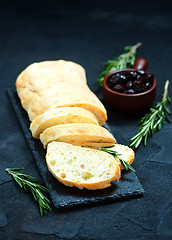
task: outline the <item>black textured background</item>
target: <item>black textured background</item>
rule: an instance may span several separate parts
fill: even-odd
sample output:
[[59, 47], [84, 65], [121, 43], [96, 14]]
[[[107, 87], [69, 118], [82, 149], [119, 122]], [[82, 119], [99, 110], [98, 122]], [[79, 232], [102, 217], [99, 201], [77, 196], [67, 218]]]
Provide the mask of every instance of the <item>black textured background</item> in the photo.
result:
[[[103, 62], [116, 56], [123, 52], [123, 47], [141, 41], [142, 45], [138, 51], [137, 56], [145, 56], [149, 61], [149, 71], [155, 73], [158, 83], [158, 88], [156, 102], [160, 98], [166, 78], [171, 81], [172, 71], [172, 6], [171, 1], [96, 1], [91, 0], [75, 1], [7, 1], [0, 2], [0, 101], [1, 105], [0, 110], [0, 162], [0, 239], [37, 239], [41, 240], [62, 239], [80, 239], [87, 240], [94, 239], [98, 240], [109, 239], [172, 239], [172, 173], [171, 169], [172, 163], [172, 131], [171, 124], [165, 123], [163, 130], [150, 138], [146, 148], [142, 146], [137, 150], [134, 165], [139, 179], [145, 190], [144, 197], [84, 208], [80, 207], [61, 211], [54, 208], [52, 212], [41, 218], [37, 204], [29, 193], [23, 192], [5, 171], [6, 167], [24, 167], [26, 172], [32, 175], [38, 183], [43, 184], [43, 182], [14, 112], [5, 93], [9, 85], [14, 84], [17, 76], [28, 65], [36, 61], [63, 59], [80, 63], [86, 70], [89, 87], [103, 100], [101, 88], [97, 84], [95, 80], [99, 75]], [[141, 114], [134, 116], [120, 114], [107, 107], [109, 119], [108, 123], [118, 141], [123, 144], [128, 144], [130, 139], [137, 130], [137, 122], [140, 118]], [[170, 94], [172, 97], [172, 88], [170, 83]]]

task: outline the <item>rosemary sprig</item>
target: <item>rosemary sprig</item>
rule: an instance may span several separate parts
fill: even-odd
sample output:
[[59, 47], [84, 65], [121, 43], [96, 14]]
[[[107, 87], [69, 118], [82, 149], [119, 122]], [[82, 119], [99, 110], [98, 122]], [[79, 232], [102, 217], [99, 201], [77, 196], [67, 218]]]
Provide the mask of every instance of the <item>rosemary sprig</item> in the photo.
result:
[[99, 78], [97, 80], [100, 86], [104, 85], [103, 84], [103, 82], [104, 76], [113, 71], [120, 70], [120, 69], [124, 69], [133, 67], [135, 61], [135, 57], [137, 48], [141, 46], [141, 43], [139, 42], [135, 45], [131, 46], [127, 46], [124, 48], [125, 52], [112, 60], [110, 60], [104, 63], [103, 65], [103, 69], [101, 73]]
[[124, 160], [118, 156], [120, 155], [122, 154], [120, 154], [116, 151], [109, 149], [110, 148], [114, 146], [114, 145], [112, 146], [102, 147], [99, 149], [110, 154], [115, 158], [116, 158], [120, 161], [123, 166], [125, 170], [129, 171], [130, 170], [134, 172], [135, 172], [135, 169]]
[[48, 189], [42, 186], [32, 182], [28, 181], [28, 180], [32, 180], [34, 179], [32, 176], [28, 175], [18, 172], [16, 172], [22, 170], [25, 168], [7, 168], [6, 170], [8, 174], [12, 175], [14, 179], [19, 185], [22, 188], [26, 191], [29, 190], [31, 191], [35, 200], [38, 201], [41, 216], [43, 216], [45, 212], [46, 215], [47, 213], [47, 211], [51, 211], [51, 209], [49, 205], [50, 204], [50, 200], [40, 191], [43, 191], [48, 193], [49, 191]]
[[155, 108], [150, 108], [150, 112], [149, 112], [143, 117], [141, 119], [138, 124], [139, 124], [140, 127], [139, 128], [140, 131], [134, 136], [130, 139], [130, 143], [129, 146], [136, 149], [140, 144], [143, 140], [143, 142], [146, 147], [148, 136], [153, 134], [156, 131], [160, 131], [162, 128], [165, 120], [170, 123], [170, 121], [167, 116], [167, 114], [170, 115], [171, 113], [168, 107], [168, 103], [172, 102], [171, 101], [171, 98], [169, 97], [168, 92], [169, 80], [167, 80], [165, 84], [164, 91], [164, 95], [163, 93], [161, 101], [156, 104]]

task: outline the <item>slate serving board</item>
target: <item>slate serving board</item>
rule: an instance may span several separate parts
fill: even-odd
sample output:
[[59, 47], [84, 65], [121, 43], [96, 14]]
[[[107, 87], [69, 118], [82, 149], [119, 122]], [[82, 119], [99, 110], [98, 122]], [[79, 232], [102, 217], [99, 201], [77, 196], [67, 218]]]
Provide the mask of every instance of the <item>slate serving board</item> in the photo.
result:
[[[58, 182], [52, 175], [48, 170], [45, 160], [46, 151], [43, 147], [41, 141], [33, 138], [29, 129], [30, 122], [27, 115], [26, 111], [22, 107], [16, 91], [15, 87], [11, 87], [7, 90], [7, 94], [14, 109], [28, 143], [31, 150], [35, 159], [37, 166], [42, 176], [46, 186], [50, 192], [50, 196], [55, 207], [59, 208], [70, 207], [78, 205], [85, 205], [89, 204], [98, 203], [120, 199], [123, 199], [140, 196], [145, 192], [136, 175], [136, 174], [130, 171], [128, 172], [123, 170], [121, 179], [117, 182], [118, 181], [113, 181], [111, 187], [105, 189], [93, 191], [85, 190], [87, 189], [80, 190], [76, 188], [71, 188], [64, 185]], [[110, 130], [108, 125], [106, 123], [105, 127]]]

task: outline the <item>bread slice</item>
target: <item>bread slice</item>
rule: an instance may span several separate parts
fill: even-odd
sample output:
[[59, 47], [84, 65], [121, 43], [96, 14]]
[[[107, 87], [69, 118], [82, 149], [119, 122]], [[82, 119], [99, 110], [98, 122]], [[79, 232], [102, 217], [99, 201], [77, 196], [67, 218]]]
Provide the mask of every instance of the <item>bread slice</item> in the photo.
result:
[[98, 121], [100, 125], [104, 125], [107, 118], [106, 110], [103, 105], [94, 93], [88, 87], [84, 68], [78, 64], [70, 61], [59, 60], [57, 61], [45, 61], [29, 65], [18, 77], [16, 81], [16, 86], [17, 92], [22, 104], [23, 108], [27, 111], [30, 121], [34, 121], [34, 118], [48, 110], [55, 108], [62, 107], [80, 107], [85, 109], [91, 112], [96, 116]]
[[[134, 160], [135, 154], [133, 150], [127, 146], [119, 144], [114, 144], [114, 147], [110, 148], [108, 148], [108, 150], [112, 150], [117, 152], [119, 155], [118, 154], [119, 158], [120, 158], [127, 162], [130, 166]], [[122, 164], [118, 158], [115, 158], [115, 159], [119, 165], [119, 166], [121, 170], [125, 168], [123, 166]]]
[[85, 123], [73, 123], [71, 124], [63, 124], [54, 126], [46, 129], [40, 136], [41, 141], [43, 144], [45, 149], [47, 145], [47, 144], [53, 141], [56, 141], [69, 143], [74, 145], [90, 147], [101, 148], [99, 147], [109, 146], [115, 143], [116, 141], [115, 139], [109, 131], [103, 127], [102, 127], [98, 125]]
[[114, 162], [114, 157], [106, 153], [96, 149], [80, 147], [78, 146], [74, 146], [70, 144], [57, 142], [52, 142], [48, 144], [47, 151], [46, 160], [49, 170], [59, 181], [67, 186], [73, 187], [74, 186], [80, 189], [85, 188], [91, 190], [101, 189], [109, 187], [112, 180], [119, 180], [120, 176], [120, 170], [119, 166], [115, 160]]
[[33, 121], [30, 126], [30, 129], [34, 138], [39, 138], [40, 134], [46, 129], [53, 126], [61, 124], [76, 123], [89, 123], [98, 125], [98, 122], [94, 114], [93, 114], [87, 110], [77, 107], [59, 107], [61, 108], [57, 108], [49, 110], [42, 114], [37, 116]]

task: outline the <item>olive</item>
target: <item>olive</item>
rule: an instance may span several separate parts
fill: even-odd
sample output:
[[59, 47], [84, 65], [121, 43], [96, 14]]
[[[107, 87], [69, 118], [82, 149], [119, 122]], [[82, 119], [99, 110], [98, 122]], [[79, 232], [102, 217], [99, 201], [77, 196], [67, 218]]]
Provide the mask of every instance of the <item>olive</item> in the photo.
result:
[[121, 73], [117, 73], [116, 75], [119, 79], [119, 83], [121, 84], [125, 84], [127, 80], [127, 79], [129, 76], [128, 72], [119, 72]]
[[146, 91], [152, 87], [154, 75], [151, 73], [147, 73], [143, 70], [137, 70], [135, 71], [122, 71], [112, 75], [113, 76], [110, 76], [107, 82], [108, 87], [115, 91], [122, 93], [131, 94], [140, 93]]
[[113, 75], [109, 78], [109, 82], [115, 84], [117, 84], [118, 83], [120, 78], [115, 75]]
[[147, 81], [145, 85], [146, 89], [146, 90], [150, 89], [152, 85], [148, 82]]
[[140, 80], [141, 78], [140, 74], [139, 76], [138, 74], [136, 77], [136, 80]]
[[138, 86], [138, 81], [136, 80], [133, 81], [133, 86], [136, 87], [134, 86]]
[[141, 83], [140, 82], [139, 87], [137, 90], [139, 93], [142, 92], [146, 91], [146, 87], [145, 83]]
[[127, 82], [125, 86], [128, 90], [129, 89], [133, 87], [133, 80], [132, 82], [131, 80]]
[[137, 73], [141, 74], [139, 75], [144, 75], [145, 73], [145, 71], [143, 70], [137, 70]]
[[151, 72], [150, 74], [149, 74], [145, 77], [145, 81], [149, 81], [147, 82], [152, 83], [154, 76]]
[[121, 93], [125, 91], [125, 87], [121, 84], [118, 84], [114, 86], [113, 89], [113, 90]]
[[114, 84], [107, 82], [107, 85], [111, 90], [114, 86]]
[[119, 72], [121, 73], [116, 73], [115, 76], [120, 78], [121, 74], [123, 74], [123, 72]]
[[138, 93], [140, 92], [140, 88], [139, 84], [135, 84], [134, 87], [135, 92]]
[[126, 77], [126, 79], [130, 79], [131, 77], [131, 76], [130, 72], [126, 71], [127, 72], [123, 72], [123, 75], [127, 76]]
[[123, 75], [121, 75], [121, 77], [119, 81], [120, 84], [125, 84], [127, 80], [127, 76]]
[[131, 71], [130, 74], [133, 78], [136, 78], [137, 74], [137, 71]]
[[135, 94], [135, 90], [133, 89], [129, 89], [127, 90], [123, 93], [130, 94]]

